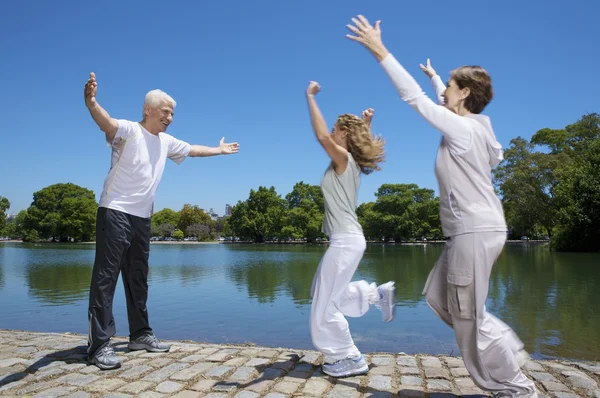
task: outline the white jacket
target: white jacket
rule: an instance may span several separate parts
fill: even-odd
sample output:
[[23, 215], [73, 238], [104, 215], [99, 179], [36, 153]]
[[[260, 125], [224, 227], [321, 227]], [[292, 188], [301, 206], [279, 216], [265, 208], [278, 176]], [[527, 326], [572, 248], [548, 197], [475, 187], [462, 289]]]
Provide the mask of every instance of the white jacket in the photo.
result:
[[[423, 116], [430, 124], [441, 132], [443, 136], [438, 151], [435, 170], [439, 185], [441, 222], [444, 235], [449, 237], [467, 233], [497, 231], [507, 231], [502, 205], [493, 188], [491, 174], [491, 169], [503, 160], [502, 147], [497, 141], [489, 117], [480, 114], [458, 115], [430, 100], [412, 77], [390, 53], [381, 63], [382, 66], [394, 84], [402, 99]], [[439, 77], [435, 76], [432, 80], [438, 99], [440, 99], [444, 86]]]

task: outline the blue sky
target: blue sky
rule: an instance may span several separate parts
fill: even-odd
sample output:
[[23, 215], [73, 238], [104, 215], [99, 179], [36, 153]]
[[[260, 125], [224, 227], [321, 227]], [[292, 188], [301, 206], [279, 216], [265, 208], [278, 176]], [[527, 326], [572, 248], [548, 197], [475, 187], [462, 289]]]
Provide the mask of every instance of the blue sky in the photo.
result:
[[241, 145], [239, 155], [208, 158], [190, 158], [178, 166], [169, 160], [156, 199], [156, 208], [180, 209], [185, 202], [223, 213], [225, 204], [247, 199], [250, 188], [273, 185], [284, 196], [298, 180], [317, 185], [329, 161], [311, 131], [304, 95], [308, 80], [316, 80], [323, 86], [318, 100], [330, 127], [339, 113], [359, 113], [367, 107], [375, 108], [374, 130], [387, 138], [387, 159], [382, 171], [363, 177], [359, 202], [373, 200], [376, 189], [383, 183], [413, 183], [437, 190], [433, 166], [440, 135], [400, 100], [378, 63], [361, 46], [345, 38], [349, 18], [361, 12], [371, 20], [381, 19], [384, 44], [431, 95], [430, 84], [417, 65], [428, 57], [445, 81], [451, 69], [464, 64], [480, 64], [490, 71], [497, 96], [484, 112], [491, 117], [499, 141], [506, 147], [514, 136], [530, 137], [541, 127], [561, 128], [589, 112], [598, 112], [600, 81], [596, 75], [600, 3], [591, 1], [555, 2], [532, 0], [442, 2], [438, 1], [293, 1], [267, 0], [215, 2], [113, 1], [94, 3], [66, 0], [51, 2], [41, 1], [6, 2], [0, 15], [3, 31], [0, 41], [2, 51], [0, 108], [2, 116], [0, 155], [3, 161], [0, 194], [12, 202], [10, 213], [29, 207], [33, 192], [58, 182], [72, 182], [93, 190], [98, 199], [110, 164], [110, 153], [83, 103], [83, 87], [91, 70], [98, 76], [98, 101], [114, 117], [139, 121], [145, 92], [160, 87], [179, 102], [169, 133], [194, 144], [216, 145], [222, 136]]

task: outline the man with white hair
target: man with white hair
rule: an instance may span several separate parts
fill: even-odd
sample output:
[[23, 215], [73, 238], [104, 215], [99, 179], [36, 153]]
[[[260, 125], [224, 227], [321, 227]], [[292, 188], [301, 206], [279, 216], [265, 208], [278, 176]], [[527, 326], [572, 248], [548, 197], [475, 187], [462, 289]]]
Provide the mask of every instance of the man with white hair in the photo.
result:
[[153, 352], [167, 352], [170, 346], [158, 340], [150, 329], [146, 304], [148, 295], [148, 263], [150, 243], [150, 219], [153, 209], [154, 197], [162, 176], [167, 157], [179, 164], [187, 157], [202, 157], [238, 153], [239, 147], [238, 143], [227, 144], [222, 137], [218, 147], [209, 147], [189, 144], [165, 133], [173, 118], [176, 101], [161, 90], [153, 90], [147, 93], [143, 109], [143, 120], [139, 122], [113, 119], [96, 101], [97, 84], [95, 74], [91, 73], [84, 89], [85, 103], [93, 119], [106, 136], [106, 142], [112, 149], [111, 167], [105, 180], [96, 219], [96, 251], [89, 296], [89, 318], [88, 361], [103, 370], [120, 367], [120, 362], [109, 341], [116, 331], [112, 308], [113, 300], [118, 277], [121, 270], [125, 290], [129, 325], [129, 349]]

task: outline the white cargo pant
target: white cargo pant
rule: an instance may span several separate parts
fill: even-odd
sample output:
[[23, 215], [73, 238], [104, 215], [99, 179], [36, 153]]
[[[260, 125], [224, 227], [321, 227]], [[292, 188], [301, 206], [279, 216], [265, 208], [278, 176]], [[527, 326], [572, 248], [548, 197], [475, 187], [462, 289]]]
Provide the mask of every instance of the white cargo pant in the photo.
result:
[[365, 314], [373, 303], [379, 300], [379, 294], [375, 283], [370, 284], [365, 281], [350, 282], [358, 266], [366, 248], [366, 242], [364, 236], [356, 234], [342, 234], [333, 234], [330, 238], [330, 244], [320, 263], [314, 278], [311, 291], [312, 301], [310, 319], [310, 329], [313, 344], [317, 350], [324, 354], [324, 362], [331, 363], [349, 357], [358, 357], [360, 353], [351, 336], [345, 316], [359, 317]]
[[508, 325], [486, 311], [485, 302], [488, 295], [490, 275], [494, 264], [501, 252], [506, 240], [506, 232], [483, 232], [454, 236], [446, 244], [441, 256], [428, 277], [424, 291], [427, 303], [444, 322], [454, 329], [466, 368], [477, 385], [483, 390], [508, 393], [512, 396], [534, 393], [535, 384], [525, 376], [520, 369], [515, 354], [524, 347], [522, 342]]

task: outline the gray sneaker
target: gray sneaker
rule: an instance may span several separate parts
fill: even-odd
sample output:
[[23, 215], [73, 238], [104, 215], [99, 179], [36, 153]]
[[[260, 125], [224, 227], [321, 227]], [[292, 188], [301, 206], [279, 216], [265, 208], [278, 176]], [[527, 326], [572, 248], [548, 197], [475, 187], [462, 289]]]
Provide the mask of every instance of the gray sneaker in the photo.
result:
[[331, 363], [323, 363], [322, 368], [323, 373], [333, 377], [346, 377], [366, 374], [369, 370], [368, 365], [361, 354], [358, 358], [348, 358]]
[[159, 341], [154, 334], [150, 333], [149, 334], [145, 334], [134, 339], [130, 339], [128, 346], [129, 350], [145, 350], [149, 352], [167, 352], [170, 350], [170, 346], [167, 344]]
[[102, 370], [106, 370], [120, 368], [121, 366], [120, 361], [109, 342], [107, 344], [99, 348], [92, 356], [88, 358], [88, 362], [96, 366]]

